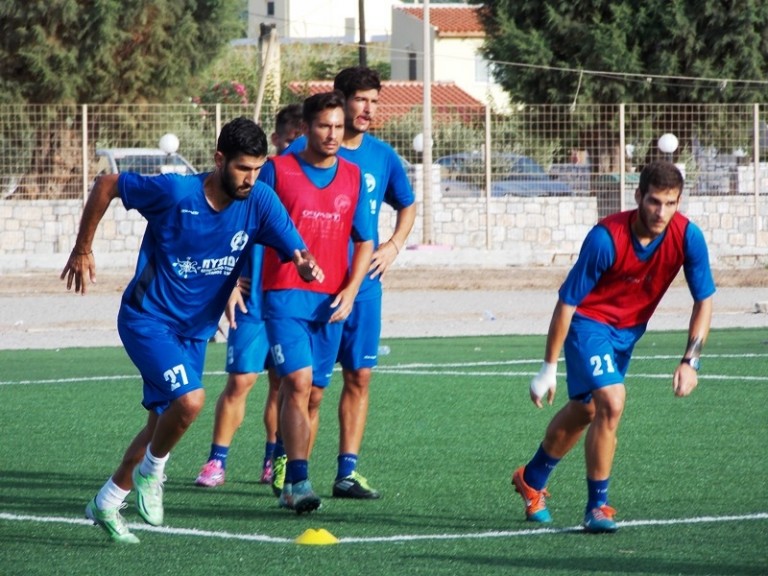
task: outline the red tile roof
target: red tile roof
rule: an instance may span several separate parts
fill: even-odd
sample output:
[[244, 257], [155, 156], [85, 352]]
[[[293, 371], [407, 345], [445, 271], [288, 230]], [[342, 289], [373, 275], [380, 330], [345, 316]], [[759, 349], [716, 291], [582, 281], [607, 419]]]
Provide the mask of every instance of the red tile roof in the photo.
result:
[[[415, 108], [421, 108], [423, 104], [423, 82], [411, 81], [382, 81], [379, 105], [373, 127], [382, 126], [389, 118], [406, 115]], [[484, 105], [453, 82], [433, 82], [431, 92], [432, 103], [433, 109], [437, 115], [446, 115], [457, 114], [464, 118], [475, 117], [483, 114]], [[333, 86], [333, 81], [311, 81], [307, 82], [291, 82], [288, 87], [294, 94], [308, 96], [332, 90]]]
[[[429, 6], [430, 24], [436, 28], [438, 37], [484, 37], [485, 33], [477, 13], [480, 6], [464, 6], [460, 7], [452, 6]], [[402, 10], [416, 18], [423, 21], [423, 7], [399, 7], [398, 10]]]

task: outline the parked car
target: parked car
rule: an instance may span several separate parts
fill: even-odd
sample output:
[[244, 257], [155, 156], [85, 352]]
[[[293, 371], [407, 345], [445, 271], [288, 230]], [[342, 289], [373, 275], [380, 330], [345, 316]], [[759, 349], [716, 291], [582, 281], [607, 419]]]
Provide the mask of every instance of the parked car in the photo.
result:
[[191, 163], [178, 153], [167, 153], [158, 148], [107, 148], [96, 150], [97, 160], [96, 170], [97, 175], [118, 173], [128, 171], [148, 175], [167, 173], [194, 174], [198, 172]]
[[[539, 196], [570, 196], [574, 194], [574, 190], [568, 183], [556, 180], [551, 176], [532, 158], [520, 154], [510, 153], [498, 153], [491, 156], [491, 197], [514, 196], [534, 197]], [[457, 190], [471, 191], [478, 196], [485, 187], [485, 156], [478, 152], [463, 152], [438, 158], [435, 163], [441, 166], [441, 186], [446, 183], [445, 187], [450, 190], [452, 182]]]

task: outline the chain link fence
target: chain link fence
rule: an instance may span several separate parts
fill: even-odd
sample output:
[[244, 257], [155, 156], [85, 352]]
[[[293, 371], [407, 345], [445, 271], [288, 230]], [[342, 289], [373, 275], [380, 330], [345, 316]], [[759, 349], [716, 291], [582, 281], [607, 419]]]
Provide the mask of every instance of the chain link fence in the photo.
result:
[[[520, 105], [510, 115], [488, 115], [482, 106], [456, 107], [442, 105], [433, 111], [433, 161], [440, 166], [440, 178], [445, 192], [452, 196], [473, 195], [486, 191], [486, 176], [490, 174], [491, 196], [599, 194], [652, 159], [666, 156], [685, 167], [688, 193], [695, 195], [755, 194], [753, 175], [766, 171], [768, 150], [768, 132], [764, 105], [599, 105], [559, 106]], [[82, 197], [98, 170], [97, 150], [120, 148], [157, 148], [161, 135], [173, 132], [181, 142], [179, 152], [201, 172], [211, 168], [216, 136], [222, 124], [241, 114], [256, 119], [270, 134], [277, 109], [264, 108], [258, 116], [254, 106], [189, 104], [175, 105], [0, 105], [0, 178], [2, 198], [45, 199]], [[414, 137], [422, 132], [422, 108], [381, 104], [374, 133], [397, 148], [407, 165], [421, 162], [420, 154], [413, 146]], [[678, 144], [674, 150], [664, 153], [656, 146], [660, 135], [675, 134]], [[545, 184], [543, 176], [564, 186]], [[767, 187], [761, 184], [756, 192], [764, 196]], [[520, 187], [502, 183], [519, 180]]]
[[[453, 208], [462, 202], [511, 203], [517, 199], [546, 202], [559, 198], [595, 199], [598, 217], [635, 206], [634, 193], [642, 165], [655, 158], [667, 158], [678, 164], [686, 176], [686, 198], [731, 199], [716, 209], [740, 212], [740, 227], [748, 229], [748, 243], [762, 247], [768, 225], [768, 129], [765, 105], [678, 105], [648, 104], [559, 106], [522, 104], [506, 115], [494, 114], [482, 106], [435, 106], [432, 112], [432, 198], [437, 204], [429, 210], [420, 210], [420, 219], [438, 217], [448, 201]], [[0, 202], [84, 199], [98, 173], [117, 169], [104, 158], [107, 150], [158, 149], [158, 140], [166, 133], [174, 133], [181, 143], [177, 153], [198, 171], [211, 170], [216, 138], [222, 124], [240, 115], [254, 118], [270, 135], [278, 108], [231, 105], [203, 105], [191, 103], [171, 105], [0, 105]], [[396, 148], [416, 188], [423, 190], [422, 154], [416, 143], [423, 129], [422, 106], [398, 106], [382, 100], [373, 133]], [[132, 163], [130, 168], [149, 172], [180, 168], [180, 162], [163, 155], [145, 164]], [[490, 218], [477, 222], [479, 235]], [[417, 229], [426, 229], [426, 223], [417, 221]], [[417, 193], [420, 203], [426, 199]]]

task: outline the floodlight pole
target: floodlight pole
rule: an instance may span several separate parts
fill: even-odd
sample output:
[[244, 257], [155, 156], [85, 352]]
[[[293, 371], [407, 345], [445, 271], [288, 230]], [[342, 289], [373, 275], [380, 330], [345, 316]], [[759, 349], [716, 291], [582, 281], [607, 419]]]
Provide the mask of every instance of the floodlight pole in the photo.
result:
[[432, 187], [432, 135], [431, 94], [431, 30], [429, 14], [429, 0], [424, 0], [423, 7], [423, 123], [422, 131], [423, 137], [423, 152], [422, 156], [423, 176], [423, 244], [434, 244], [433, 231]]
[[358, 50], [359, 54], [359, 62], [360, 66], [367, 66], [367, 47], [366, 40], [365, 19], [364, 0], [358, 0], [359, 26], [359, 37], [360, 37]]

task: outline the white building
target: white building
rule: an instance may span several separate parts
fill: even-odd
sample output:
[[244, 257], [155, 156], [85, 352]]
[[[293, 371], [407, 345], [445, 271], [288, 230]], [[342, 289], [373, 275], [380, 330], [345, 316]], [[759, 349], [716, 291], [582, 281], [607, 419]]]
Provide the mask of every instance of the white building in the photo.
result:
[[[326, 42], [330, 41], [355, 42], [359, 41], [359, 0], [248, 0], [248, 38], [259, 38], [260, 24], [274, 24], [281, 41]], [[366, 42], [379, 42], [388, 40], [391, 34], [391, 7], [403, 5], [399, 0], [364, 0], [364, 9]]]
[[[477, 99], [499, 111], [508, 109], [509, 99], [506, 93], [492, 78], [489, 65], [481, 53], [485, 32], [477, 15], [478, 6], [456, 4], [432, 4], [429, 11], [431, 30], [430, 49], [432, 60], [431, 76], [434, 81], [453, 82]], [[423, 80], [423, 7], [419, 5], [403, 5], [392, 7], [392, 33], [390, 45], [392, 80]]]

